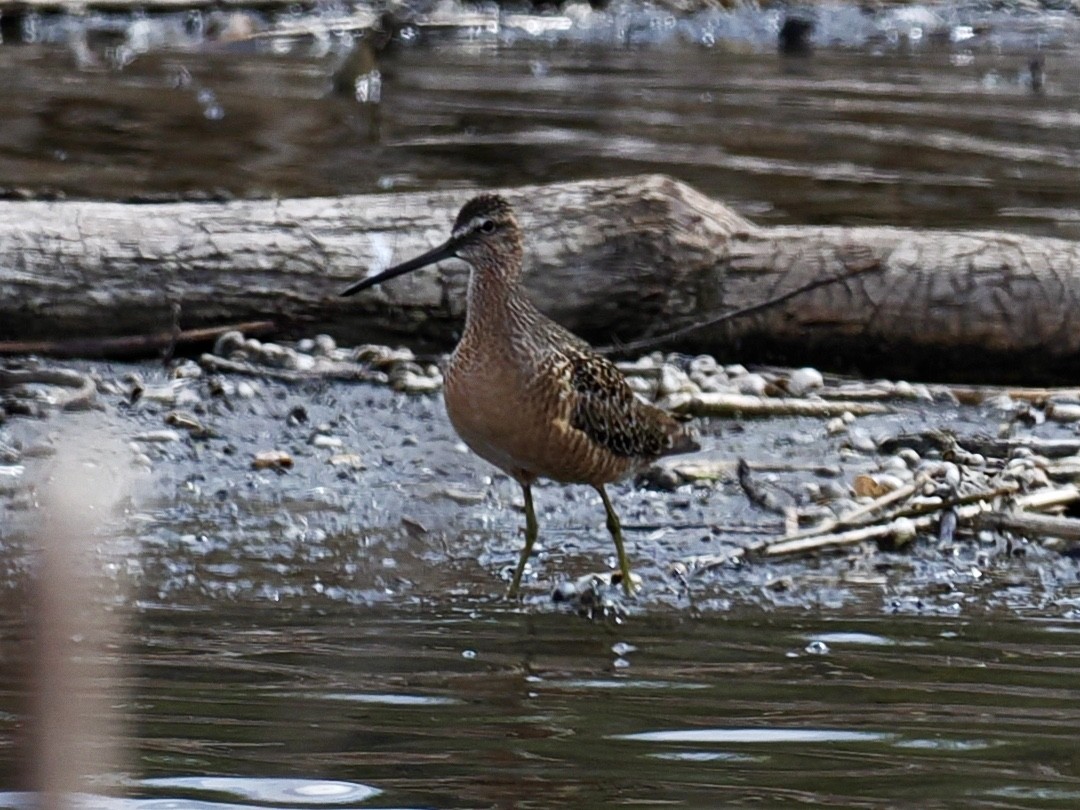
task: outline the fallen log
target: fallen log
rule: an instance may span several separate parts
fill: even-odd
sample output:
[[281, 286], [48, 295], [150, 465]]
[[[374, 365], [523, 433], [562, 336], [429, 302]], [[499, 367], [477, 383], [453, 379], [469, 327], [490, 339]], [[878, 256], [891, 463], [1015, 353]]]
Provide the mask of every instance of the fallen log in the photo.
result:
[[[876, 373], [1035, 379], [1067, 373], [1080, 355], [1080, 331], [1072, 315], [1080, 296], [1080, 243], [994, 232], [928, 232], [882, 227], [757, 227], [721, 204], [670, 178], [654, 175], [507, 190], [528, 235], [527, 284], [540, 309], [595, 343], [638, 339], [688, 327], [828, 278], [841, 279], [765, 308], [682, 335], [679, 346], [733, 359], [860, 364]], [[346, 343], [399, 341], [444, 348], [454, 341], [461, 324], [467, 269], [453, 261], [343, 301], [336, 294], [349, 281], [443, 241], [467, 191], [284, 200], [131, 204], [66, 201], [0, 202], [0, 339], [39, 340], [157, 332], [173, 324], [173, 305], [180, 304], [180, 327], [190, 329], [243, 320], [273, 320], [294, 335], [324, 330]]]

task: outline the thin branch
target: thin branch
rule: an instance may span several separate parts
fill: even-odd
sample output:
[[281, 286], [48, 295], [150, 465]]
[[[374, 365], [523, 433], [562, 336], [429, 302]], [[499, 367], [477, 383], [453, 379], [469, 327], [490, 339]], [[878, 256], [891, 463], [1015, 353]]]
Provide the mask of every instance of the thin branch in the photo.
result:
[[620, 342], [596, 349], [600, 354], [620, 356], [639, 352], [644, 349], [652, 349], [685, 337], [699, 330], [716, 326], [724, 322], [755, 314], [783, 303], [791, 299], [815, 289], [843, 281], [862, 274], [881, 269], [881, 263], [875, 260], [864, 265], [835, 276], [814, 280], [786, 292], [757, 303], [723, 313], [707, 320], [696, 322], [687, 326], [657, 336], [639, 339], [626, 343]]

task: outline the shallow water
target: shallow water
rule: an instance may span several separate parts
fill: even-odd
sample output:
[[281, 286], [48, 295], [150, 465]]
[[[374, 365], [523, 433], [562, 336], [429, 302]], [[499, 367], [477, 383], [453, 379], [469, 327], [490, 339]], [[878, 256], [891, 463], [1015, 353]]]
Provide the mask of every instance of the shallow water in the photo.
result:
[[[148, 36], [145, 20], [127, 27], [113, 18], [98, 18], [96, 35], [87, 21], [39, 22], [30, 44], [0, 47], [0, 69], [17, 83], [0, 101], [0, 187], [80, 196], [123, 198], [174, 194], [313, 195], [457, 187], [489, 187], [649, 172], [670, 173], [761, 222], [989, 227], [1075, 237], [1080, 231], [1075, 189], [1080, 182], [1080, 158], [1074, 135], [1080, 116], [1080, 54], [1075, 17], [1057, 12], [1019, 16], [916, 7], [876, 13], [824, 6], [819, 15], [812, 57], [782, 57], [774, 47], [780, 12], [708, 13], [678, 24], [672, 16], [599, 14], [565, 32], [531, 37], [506, 24], [498, 31], [404, 33], [342, 72], [352, 40], [341, 36], [226, 42], [191, 36], [188, 18], [160, 17], [158, 38]], [[354, 81], [359, 70], [364, 101], [331, 87]]]
[[[514, 486], [460, 451], [437, 401], [356, 386], [289, 387], [265, 383], [265, 397], [211, 414], [222, 439], [138, 447], [155, 469], [153, 486], [126, 502], [108, 531], [94, 538], [88, 569], [103, 572], [86, 607], [124, 621], [97, 645], [71, 637], [80, 657], [113, 668], [113, 679], [81, 683], [77, 692], [106, 688], [122, 760], [86, 785], [75, 806], [199, 810], [233, 808], [604, 807], [609, 806], [1074, 807], [1080, 804], [1079, 571], [1077, 560], [1034, 544], [972, 543], [940, 546], [925, 537], [913, 551], [721, 568], [686, 589], [666, 572], [670, 561], [777, 531], [775, 517], [755, 513], [735, 487], [687, 488], [673, 495], [620, 486], [617, 497], [646, 593], [628, 613], [589, 620], [550, 602], [538, 581], [604, 567], [608, 547], [597, 506], [575, 490], [545, 485], [537, 494], [544, 535], [524, 606], [498, 596], [519, 542]], [[301, 195], [507, 185], [642, 172], [669, 172], [762, 222], [981, 227], [1080, 236], [1078, 41], [1071, 16], [1005, 17], [949, 8], [862, 12], [823, 7], [811, 58], [782, 58], [774, 48], [777, 13], [703, 15], [682, 24], [660, 12], [610, 16], [553, 35], [521, 36], [522, 27], [398, 39], [378, 56], [378, 104], [331, 91], [331, 78], [348, 51], [344, 38], [228, 43], [202, 36], [201, 17], [31, 19], [22, 45], [0, 44], [0, 68], [15, 90], [0, 96], [0, 187], [13, 192], [130, 199], [159, 195]], [[27, 807], [29, 636], [39, 490], [5, 483], [0, 510], [0, 807]], [[814, 419], [711, 426], [708, 441], [733, 455], [838, 461], [837, 446]], [[160, 428], [163, 409], [109, 401], [107, 415], [56, 418], [39, 431], [71, 425], [94, 437]], [[307, 444], [314, 425], [324, 421], [365, 459], [366, 470], [339, 475]], [[946, 417], [964, 431], [995, 425], [1000, 414], [944, 408], [862, 423], [891, 431]], [[287, 446], [298, 460], [288, 476], [249, 471], [250, 452]], [[297, 402], [309, 409], [310, 422], [291, 426], [286, 416]], [[1032, 86], [1031, 59], [1044, 62], [1043, 86]], [[1032, 434], [1069, 431], [1046, 423]]]
[[[127, 808], [320, 807], [597, 807], [662, 804], [684, 807], [813, 805], [836, 807], [1074, 807], [1080, 799], [1080, 772], [1074, 743], [1080, 716], [1076, 624], [998, 618], [991, 624], [981, 621], [755, 611], [720, 616], [656, 615], [610, 626], [476, 603], [417, 610], [340, 610], [298, 614], [282, 610], [149, 613], [136, 618], [123, 736], [135, 777], [104, 785], [85, 806]], [[0, 806], [21, 806], [16, 795], [2, 794]], [[126, 794], [128, 801], [106, 801], [101, 793]]]

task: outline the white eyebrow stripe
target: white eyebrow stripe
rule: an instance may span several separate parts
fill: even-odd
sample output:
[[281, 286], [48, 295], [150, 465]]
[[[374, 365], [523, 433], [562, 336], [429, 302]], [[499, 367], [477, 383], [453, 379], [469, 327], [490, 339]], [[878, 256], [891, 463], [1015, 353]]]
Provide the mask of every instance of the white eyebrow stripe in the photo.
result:
[[459, 238], [468, 233], [478, 230], [485, 219], [486, 218], [477, 216], [475, 217], [466, 224], [452, 231], [452, 237]]

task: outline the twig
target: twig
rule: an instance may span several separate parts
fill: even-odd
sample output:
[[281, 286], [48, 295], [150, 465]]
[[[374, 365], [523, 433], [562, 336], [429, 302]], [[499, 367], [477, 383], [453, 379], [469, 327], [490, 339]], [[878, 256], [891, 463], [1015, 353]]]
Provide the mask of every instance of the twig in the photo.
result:
[[1080, 540], [1080, 519], [1049, 515], [1033, 514], [1024, 510], [1002, 513], [990, 513], [977, 516], [975, 523], [977, 528], [1013, 532], [1027, 536], [1033, 535], [1055, 537], [1067, 540]]
[[308, 382], [326, 379], [351, 382], [385, 381], [385, 375], [354, 363], [332, 362], [311, 371], [300, 371], [276, 368], [242, 361], [234, 361], [211, 354], [202, 354], [199, 359], [199, 364], [208, 370], [281, 380], [288, 382]]
[[893, 410], [883, 403], [834, 400], [827, 401], [796, 398], [769, 398], [750, 395], [719, 392], [706, 392], [698, 394], [675, 394], [663, 401], [666, 408], [675, 413], [696, 416], [732, 416], [739, 415], [745, 417], [804, 416], [822, 418], [836, 416], [849, 412], [856, 416], [889, 413]]
[[[939, 513], [950, 508], [955, 508], [958, 521], [976, 520], [976, 525], [981, 525], [989, 508], [988, 503], [996, 496], [1009, 493], [1014, 485], [1002, 486], [992, 490], [976, 492], [930, 504], [912, 504], [902, 513], [894, 516], [890, 521], [843, 531], [784, 539], [759, 545], [747, 551], [768, 557], [798, 554], [839, 548], [870, 540], [880, 539], [898, 534], [929, 529], [939, 518]], [[1075, 485], [1049, 491], [1043, 491], [1019, 497], [1015, 501], [1015, 516], [1027, 509], [1051, 508], [1080, 499], [1080, 491]], [[1068, 519], [1056, 518], [1054, 523], [1046, 522], [1044, 528], [1052, 526], [1056, 530], [1045, 532], [1059, 537], [1055, 532], [1065, 530], [1071, 525], [1060, 522]], [[1008, 518], [1000, 514], [986, 518], [989, 528], [996, 518]], [[1071, 520], [1072, 524], [1080, 531], [1080, 521]], [[915, 512], [920, 508], [931, 511], [921, 514]], [[1037, 521], [1033, 520], [1025, 525], [1035, 526]]]
[[1014, 504], [1016, 509], [1041, 510], [1062, 506], [1080, 500], [1080, 488], [1074, 485], [1067, 485], [1063, 487], [1035, 492], [1017, 498]]
[[[916, 518], [897, 518], [887, 523], [871, 525], [836, 533], [831, 533], [791, 540], [787, 539], [769, 544], [754, 551], [768, 557], [784, 556], [838, 548], [887, 537], [900, 533], [929, 528], [937, 518], [933, 514]], [[965, 507], [970, 510], [975, 510], [979, 507]]]
[[798, 296], [816, 289], [849, 279], [861, 274], [881, 269], [881, 263], [875, 259], [862, 266], [856, 267], [838, 275], [815, 280], [761, 302], [726, 312], [712, 318], [694, 323], [676, 330], [660, 335], [602, 347], [596, 349], [600, 354], [624, 355], [658, 347], [684, 337], [699, 330], [716, 326], [727, 321], [752, 315], [783, 303]]
[[838, 529], [857, 525], [867, 516], [897, 501], [908, 497], [916, 492], [930, 477], [923, 474], [911, 482], [847, 513], [831, 520], [827, 520], [816, 526], [796, 534], [787, 536], [785, 540], [796, 540], [818, 536], [832, 532]]

